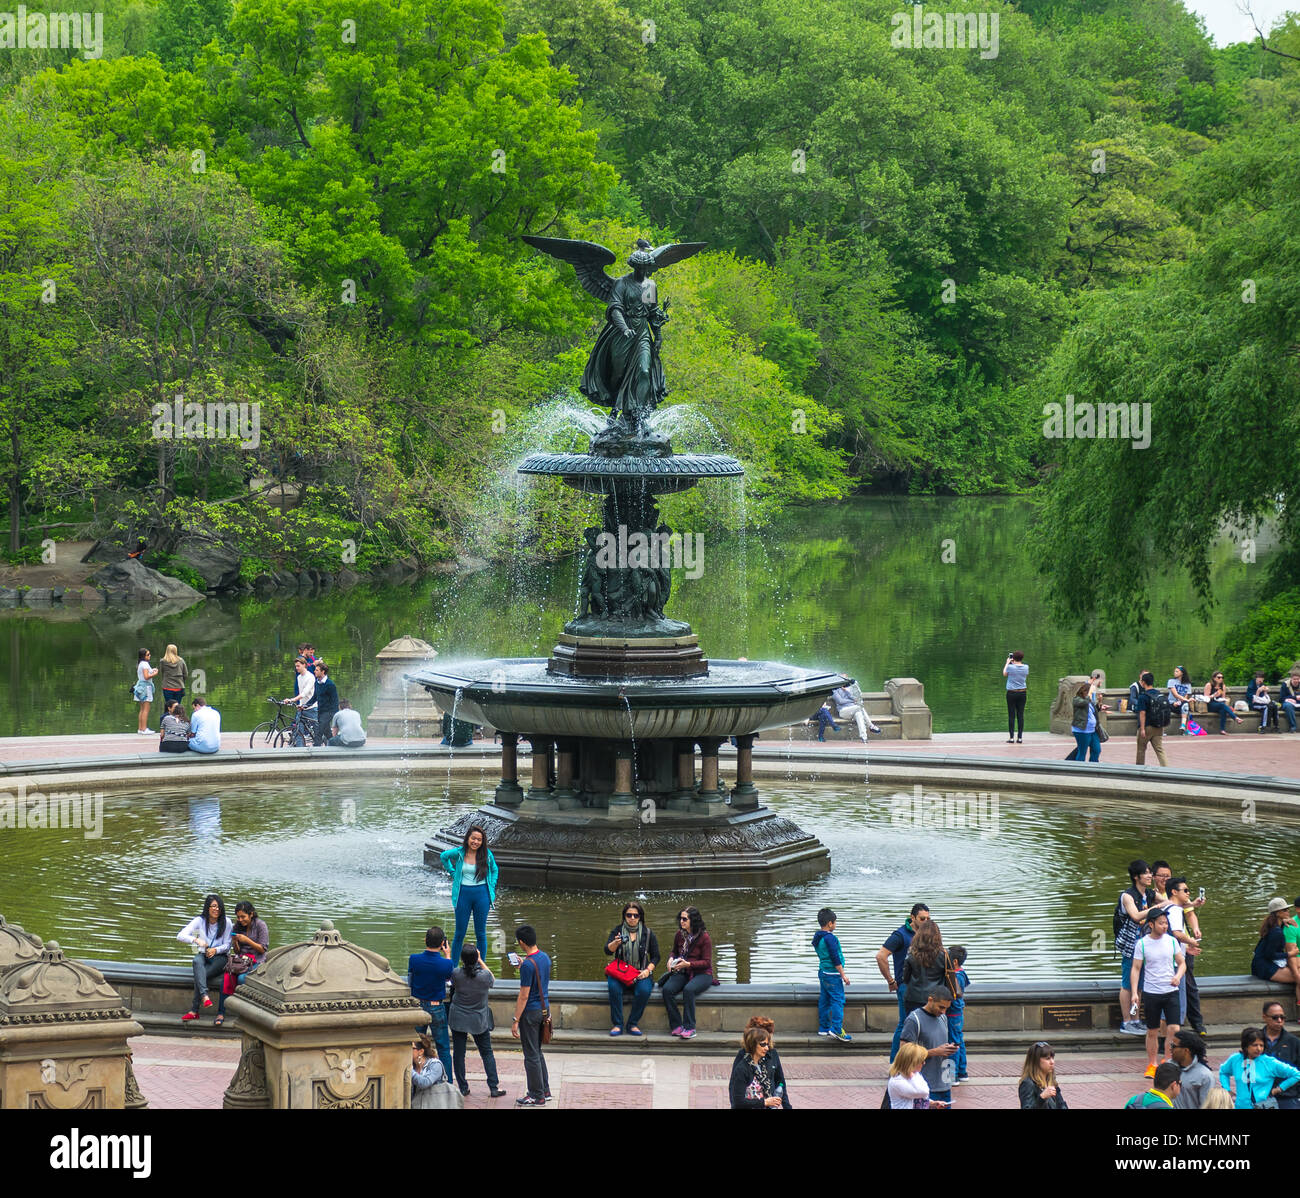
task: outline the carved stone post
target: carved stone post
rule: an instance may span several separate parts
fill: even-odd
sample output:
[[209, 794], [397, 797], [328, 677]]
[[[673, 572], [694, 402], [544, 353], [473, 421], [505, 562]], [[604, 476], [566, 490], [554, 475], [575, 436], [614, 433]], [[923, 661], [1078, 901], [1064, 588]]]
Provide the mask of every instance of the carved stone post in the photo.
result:
[[578, 746], [576, 740], [571, 738], [556, 738], [556, 785], [552, 797], [559, 808], [563, 810], [576, 808], [582, 806], [578, 790], [574, 786]]
[[518, 782], [518, 759], [517, 752], [519, 737], [517, 733], [502, 733], [503, 739], [501, 773], [501, 781], [495, 791], [495, 801], [498, 806], [509, 807], [517, 807], [523, 802], [523, 792]]
[[753, 782], [753, 760], [752, 755], [754, 735], [737, 735], [737, 763], [736, 784], [731, 793], [733, 810], [753, 810], [759, 807], [759, 793]]
[[532, 774], [531, 786], [525, 797], [525, 806], [539, 810], [535, 805], [542, 804], [542, 811], [556, 810], [553, 796], [549, 783], [551, 756], [551, 738], [530, 734]]
[[[116, 991], [97, 970], [78, 961], [66, 959], [56, 941], [43, 943], [10, 926], [0, 938], [9, 953], [35, 947], [35, 956], [8, 965], [0, 974], [0, 1109], [47, 1109], [64, 1110], [123, 1109], [127, 1106], [129, 1066], [128, 1038], [144, 1032]], [[29, 942], [25, 946], [16, 942], [15, 930]]]
[[441, 712], [437, 707], [431, 707], [422, 687], [405, 679], [406, 672], [436, 657], [437, 653], [429, 643], [406, 634], [387, 644], [375, 657], [381, 664], [379, 686], [374, 705], [365, 724], [367, 735], [377, 737], [426, 737], [439, 735]]
[[625, 818], [634, 817], [637, 807], [637, 801], [634, 789], [632, 744], [626, 741], [618, 741], [615, 750], [614, 790], [609, 796], [608, 809], [612, 818]]
[[227, 1002], [243, 1030], [243, 1052], [223, 1105], [227, 1107], [286, 1109], [410, 1109], [411, 1036], [428, 1022], [406, 983], [391, 970], [386, 958], [344, 940], [328, 919], [311, 940], [273, 949]]

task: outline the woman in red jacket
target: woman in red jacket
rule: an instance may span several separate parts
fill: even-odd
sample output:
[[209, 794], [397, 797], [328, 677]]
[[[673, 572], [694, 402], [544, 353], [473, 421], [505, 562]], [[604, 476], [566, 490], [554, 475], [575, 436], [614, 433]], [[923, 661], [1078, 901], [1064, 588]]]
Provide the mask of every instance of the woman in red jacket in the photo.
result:
[[[660, 984], [672, 1035], [688, 1040], [695, 1035], [695, 1001], [697, 996], [712, 985], [718, 984], [713, 974], [711, 941], [698, 909], [692, 906], [679, 911], [678, 927], [668, 965], [669, 972], [661, 979]], [[679, 996], [681, 1000], [680, 1013], [676, 1000]]]

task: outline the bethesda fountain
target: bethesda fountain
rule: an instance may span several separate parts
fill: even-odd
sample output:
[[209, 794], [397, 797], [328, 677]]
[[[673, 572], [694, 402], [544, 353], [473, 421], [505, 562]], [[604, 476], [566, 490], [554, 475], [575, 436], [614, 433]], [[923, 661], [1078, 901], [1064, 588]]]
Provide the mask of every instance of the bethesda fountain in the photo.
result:
[[[653, 427], [653, 412], [667, 392], [659, 350], [669, 301], [659, 304], [654, 272], [704, 249], [703, 242], [653, 246], [639, 238], [624, 275], [608, 275], [615, 253], [590, 242], [528, 236], [525, 242], [572, 265], [585, 289], [606, 306], [606, 320], [589, 357], [579, 390], [609, 411], [608, 424], [590, 439], [589, 453], [532, 453], [517, 468], [523, 475], [557, 477], [565, 484], [600, 498], [601, 525], [584, 533], [577, 608], [549, 657], [438, 662], [406, 675], [457, 718], [490, 725], [503, 735], [501, 778], [492, 801], [437, 833], [426, 846], [425, 861], [435, 865], [439, 851], [460, 843], [471, 823], [485, 827], [504, 882], [579, 889], [656, 889], [768, 885], [811, 878], [829, 870], [829, 853], [818, 840], [763, 805], [753, 780], [752, 753], [755, 734], [805, 720], [835, 688], [852, 681], [836, 673], [803, 669], [771, 661], [707, 660], [690, 625], [664, 615], [682, 539], [661, 520], [656, 496], [682, 491], [704, 480], [738, 479], [744, 467], [729, 455], [674, 454], [669, 436]], [[736, 744], [735, 783], [729, 789], [720, 774], [719, 749], [728, 740]], [[519, 741], [531, 745], [531, 777], [525, 790], [518, 776]]]

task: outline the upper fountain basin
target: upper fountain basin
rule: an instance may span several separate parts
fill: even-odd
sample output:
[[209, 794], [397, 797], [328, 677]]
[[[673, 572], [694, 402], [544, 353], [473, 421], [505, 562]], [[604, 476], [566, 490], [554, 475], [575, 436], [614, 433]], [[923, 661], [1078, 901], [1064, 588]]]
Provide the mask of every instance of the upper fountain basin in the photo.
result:
[[607, 493], [619, 484], [640, 483], [648, 493], [670, 493], [688, 489], [701, 479], [742, 477], [745, 472], [741, 463], [730, 456], [719, 454], [671, 454], [667, 456], [629, 455], [613, 457], [591, 454], [538, 452], [528, 455], [517, 467], [519, 473], [560, 477], [566, 485], [591, 493]]
[[409, 672], [406, 677], [426, 689], [447, 712], [455, 708], [455, 717], [513, 733], [617, 739], [644, 739], [722, 737], [748, 734], [800, 722], [815, 713], [832, 690], [853, 681], [835, 672], [805, 669], [771, 661], [711, 660], [707, 676], [688, 679], [643, 679], [612, 681], [575, 678], [547, 673], [547, 657], [440, 662]]

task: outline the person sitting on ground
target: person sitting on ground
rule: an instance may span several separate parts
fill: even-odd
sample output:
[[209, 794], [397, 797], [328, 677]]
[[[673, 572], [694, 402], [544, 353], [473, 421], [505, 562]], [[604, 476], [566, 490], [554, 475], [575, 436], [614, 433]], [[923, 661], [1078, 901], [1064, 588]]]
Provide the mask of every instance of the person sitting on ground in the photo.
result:
[[831, 696], [837, 710], [838, 716], [842, 719], [853, 718], [857, 726], [860, 740], [866, 743], [868, 730], [879, 735], [881, 729], [871, 721], [866, 712], [860, 687], [854, 682], [848, 686], [835, 689]]
[[926, 996], [937, 986], [946, 986], [953, 978], [955, 967], [943, 944], [940, 927], [932, 918], [917, 927], [904, 962], [902, 982], [906, 988], [905, 1008], [907, 1013], [925, 1005]]
[[1266, 1038], [1262, 1029], [1247, 1026], [1241, 1033], [1241, 1051], [1232, 1055], [1221, 1064], [1219, 1072], [1220, 1085], [1226, 1091], [1233, 1091], [1235, 1096], [1234, 1109], [1257, 1109], [1276, 1106], [1278, 1097], [1300, 1082], [1300, 1070], [1277, 1058], [1265, 1054]]
[[1281, 708], [1288, 721], [1290, 732], [1297, 733], [1297, 714], [1300, 710], [1300, 664], [1292, 667], [1289, 678], [1283, 681], [1280, 688]]
[[1230, 717], [1237, 725], [1242, 722], [1228, 703], [1226, 686], [1222, 672], [1215, 672], [1204, 688], [1204, 695], [1208, 711], [1218, 714], [1220, 721], [1219, 733], [1226, 736], [1226, 722]]
[[213, 754], [220, 750], [220, 713], [206, 703], [202, 697], [195, 697], [192, 701], [192, 712], [188, 734], [189, 740], [188, 747], [192, 751], [204, 754]]
[[1251, 964], [1251, 973], [1262, 980], [1294, 986], [1300, 1001], [1300, 959], [1288, 952], [1286, 929], [1295, 926], [1295, 919], [1285, 899], [1273, 898], [1268, 903], [1267, 914], [1261, 925]]
[[317, 719], [314, 743], [317, 747], [323, 745], [340, 706], [336, 684], [328, 677], [328, 668], [324, 662], [318, 660], [314, 666], [315, 686], [315, 696], [317, 708]]
[[783, 1083], [776, 1079], [773, 1068], [766, 1059], [772, 1048], [772, 1038], [767, 1030], [751, 1021], [742, 1035], [742, 1049], [734, 1062], [729, 1087], [730, 1109], [781, 1109], [785, 1106]]
[[1144, 1093], [1135, 1095], [1126, 1101], [1123, 1109], [1173, 1109], [1174, 1103], [1180, 1091], [1181, 1068], [1172, 1061], [1164, 1061], [1156, 1068], [1152, 1081], [1152, 1087]]
[[[610, 1037], [626, 1034], [633, 1036], [644, 1035], [638, 1024], [654, 989], [654, 972], [661, 960], [657, 937], [647, 925], [644, 908], [640, 902], [633, 901], [624, 904], [622, 922], [610, 931], [605, 944], [605, 953], [614, 958], [607, 967], [606, 976], [611, 1018]], [[635, 972], [635, 980], [624, 980], [610, 972], [610, 966], [620, 966], [626, 975], [628, 970]], [[631, 1011], [625, 1023], [623, 1011], [624, 999], [630, 994], [632, 1000]]]
[[179, 942], [191, 944], [196, 950], [192, 960], [194, 979], [193, 1008], [182, 1016], [182, 1023], [198, 1020], [200, 1010], [213, 1006], [207, 992], [224, 973], [233, 927], [225, 912], [223, 900], [217, 894], [207, 894], [200, 915], [190, 921], [175, 937]]
[[924, 1047], [914, 1043], [900, 1044], [898, 1052], [890, 1066], [887, 1093], [889, 1108], [894, 1110], [913, 1109], [944, 1109], [946, 1104], [941, 1101], [931, 1102], [929, 1087], [922, 1072], [928, 1056]]
[[[241, 900], [235, 906], [235, 925], [231, 936], [230, 949], [215, 1021], [216, 1027], [224, 1024], [224, 1008], [226, 999], [244, 981], [248, 974], [257, 968], [269, 947], [269, 932], [265, 923], [258, 916], [253, 904], [246, 900]], [[235, 972], [236, 958], [241, 958], [238, 963], [247, 967]]]
[[1027, 1052], [1020, 1077], [1018, 1090], [1020, 1109], [1069, 1109], [1057, 1082], [1054, 1070], [1055, 1053], [1051, 1045], [1043, 1040], [1032, 1045]]
[[1180, 1068], [1180, 1091], [1174, 1102], [1175, 1109], [1201, 1109], [1210, 1090], [1218, 1087], [1208, 1066], [1206, 1045], [1201, 1036], [1189, 1029], [1181, 1029], [1173, 1036], [1172, 1059]]
[[332, 719], [330, 729], [332, 733], [327, 743], [334, 747], [358, 748], [365, 745], [366, 737], [359, 714], [352, 707], [348, 700], [342, 698], [339, 702], [339, 708]]
[[1270, 724], [1276, 731], [1280, 731], [1278, 723], [1278, 705], [1271, 697], [1262, 671], [1255, 671], [1253, 682], [1247, 686], [1246, 698], [1251, 708], [1259, 713], [1260, 717], [1259, 733], [1265, 733]]
[[1185, 667], [1175, 665], [1173, 677], [1167, 680], [1166, 686], [1171, 707], [1181, 712], [1180, 733], [1186, 734], [1191, 708], [1192, 685]]
[[185, 719], [182, 705], [178, 700], [169, 703], [160, 725], [159, 752], [182, 753], [188, 751], [190, 725]]

